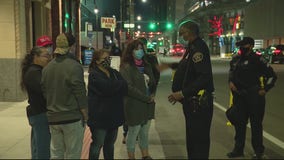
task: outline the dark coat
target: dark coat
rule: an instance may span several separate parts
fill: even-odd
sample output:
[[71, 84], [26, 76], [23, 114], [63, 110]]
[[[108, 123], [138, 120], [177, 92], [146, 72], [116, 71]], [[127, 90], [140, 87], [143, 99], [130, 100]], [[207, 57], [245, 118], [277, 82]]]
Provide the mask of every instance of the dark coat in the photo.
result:
[[[148, 120], [154, 118], [155, 107], [155, 103], [147, 103], [150, 101], [150, 97], [151, 96], [147, 95], [147, 90], [145, 84], [144, 75], [140, 73], [140, 72], [135, 65], [125, 64], [120, 70], [121, 73], [123, 77], [124, 77], [128, 84], [128, 94], [125, 98], [125, 107], [124, 105], [125, 112], [126, 124], [131, 126], [136, 125], [138, 125], [144, 123]], [[156, 86], [155, 80], [152, 71], [151, 66], [149, 63], [145, 63], [144, 68], [145, 66], [145, 70], [144, 72], [148, 75], [150, 79], [149, 84], [149, 90], [151, 95], [153, 95], [155, 90]]]
[[145, 54], [144, 58], [151, 66], [152, 70], [155, 80], [156, 86], [155, 84], [154, 92], [156, 92], [158, 83], [160, 78], [160, 72], [157, 67], [159, 65], [158, 62], [156, 55], [146, 54]]
[[24, 76], [24, 84], [25, 84], [28, 95], [28, 100], [29, 106], [27, 109], [27, 116], [32, 116], [47, 112], [46, 105], [46, 101], [43, 95], [42, 90], [40, 85], [42, 72], [43, 67], [40, 66], [35, 64], [32, 64], [27, 70], [27, 71]]
[[93, 71], [89, 74], [88, 83], [88, 115], [89, 113], [88, 125], [92, 127], [105, 129], [116, 128], [120, 126], [124, 123], [123, 98], [127, 93], [127, 83], [120, 74], [119, 72], [111, 68], [109, 69], [110, 77], [109, 77], [96, 66]]

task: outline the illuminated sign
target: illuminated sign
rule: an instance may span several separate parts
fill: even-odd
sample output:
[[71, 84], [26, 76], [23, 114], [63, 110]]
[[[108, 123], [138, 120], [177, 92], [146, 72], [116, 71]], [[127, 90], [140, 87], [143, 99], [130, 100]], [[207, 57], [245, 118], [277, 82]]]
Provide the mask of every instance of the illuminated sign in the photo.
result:
[[116, 19], [112, 17], [101, 17], [101, 28], [109, 28], [110, 29], [115, 28], [116, 24]]

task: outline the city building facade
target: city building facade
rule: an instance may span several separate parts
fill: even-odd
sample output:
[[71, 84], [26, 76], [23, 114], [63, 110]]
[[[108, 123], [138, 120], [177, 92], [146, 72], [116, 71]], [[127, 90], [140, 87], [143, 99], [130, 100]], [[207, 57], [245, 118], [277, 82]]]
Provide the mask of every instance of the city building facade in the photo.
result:
[[258, 48], [264, 48], [272, 44], [279, 44], [284, 43], [283, 39], [284, 35], [283, 30], [284, 25], [281, 19], [284, 15], [281, 8], [284, 5], [284, 1], [278, 0], [223, 0], [219, 1], [215, 0], [187, 0], [185, 4], [185, 11], [187, 15], [183, 18], [179, 20], [179, 24], [186, 20], [193, 20], [200, 24], [202, 36], [209, 46], [210, 50], [212, 54], [220, 55], [222, 57], [226, 57], [231, 55], [235, 48], [235, 42], [239, 40], [244, 36], [251, 36], [255, 38]]
[[27, 95], [20, 89], [21, 73], [21, 62], [24, 57], [36, 43], [37, 38], [43, 35], [50, 36], [55, 43], [56, 36], [60, 33], [65, 32], [70, 32], [75, 35], [78, 43], [80, 38], [79, 34], [79, 12], [80, 0], [1, 0], [0, 3], [0, 58], [0, 101], [21, 101], [26, 99]]

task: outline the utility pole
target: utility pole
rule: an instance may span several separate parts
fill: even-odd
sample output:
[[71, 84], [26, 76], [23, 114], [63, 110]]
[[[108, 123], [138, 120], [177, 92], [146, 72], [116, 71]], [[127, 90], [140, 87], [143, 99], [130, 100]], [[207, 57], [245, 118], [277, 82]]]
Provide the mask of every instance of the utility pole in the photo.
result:
[[[130, 27], [130, 24], [134, 24], [134, 5], [133, 0], [129, 0], [129, 27]], [[129, 28], [129, 32], [131, 38], [135, 37], [133, 35], [133, 29], [132, 28]]]

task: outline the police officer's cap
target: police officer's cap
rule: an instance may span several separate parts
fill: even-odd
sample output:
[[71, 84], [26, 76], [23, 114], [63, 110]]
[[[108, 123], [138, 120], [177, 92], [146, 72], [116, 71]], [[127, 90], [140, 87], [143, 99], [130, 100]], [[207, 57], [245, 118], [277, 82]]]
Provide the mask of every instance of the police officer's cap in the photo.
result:
[[243, 46], [248, 44], [253, 45], [254, 45], [254, 39], [250, 37], [242, 37], [244, 38], [240, 41], [236, 42], [236, 46]]

